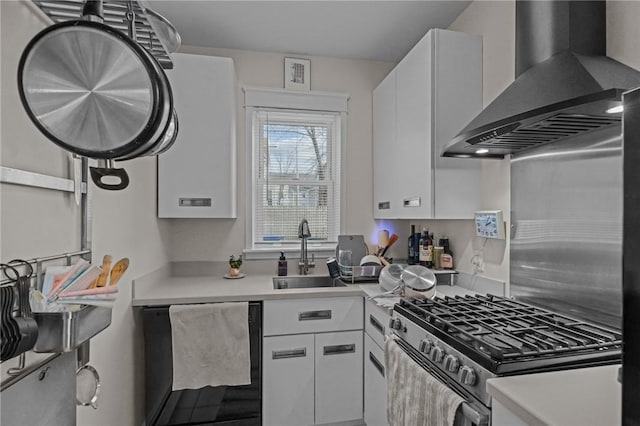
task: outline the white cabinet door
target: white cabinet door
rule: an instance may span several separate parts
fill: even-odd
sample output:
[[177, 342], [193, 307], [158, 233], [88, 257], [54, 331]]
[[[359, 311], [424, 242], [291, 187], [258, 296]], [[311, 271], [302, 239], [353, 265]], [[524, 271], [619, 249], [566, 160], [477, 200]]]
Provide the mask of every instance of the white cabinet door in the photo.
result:
[[446, 30], [439, 30], [434, 33], [435, 39], [436, 58], [434, 71], [436, 84], [434, 88], [434, 150], [435, 168], [434, 197], [435, 209], [434, 214], [435, 218], [449, 219], [472, 218], [474, 212], [481, 209], [479, 185], [482, 161], [470, 159], [441, 157], [444, 148], [482, 109], [482, 37]]
[[315, 385], [315, 418], [316, 424], [363, 419], [363, 331], [352, 331], [350, 332], [341, 332], [316, 334], [315, 349], [316, 372]]
[[175, 68], [166, 72], [171, 84], [174, 97], [174, 106], [178, 115], [179, 129], [177, 140], [167, 152], [158, 156], [158, 218], [236, 218], [236, 122], [235, 118], [236, 78], [232, 59], [227, 58], [175, 53], [172, 57]]
[[397, 201], [393, 201], [395, 185], [394, 175], [397, 171], [396, 165], [400, 158], [393, 145], [396, 140], [396, 74], [393, 70], [375, 89], [373, 93], [373, 185], [374, 195], [373, 204], [374, 218], [394, 218], [398, 208]]
[[301, 426], [314, 424], [314, 334], [309, 334], [284, 336], [263, 337], [263, 424], [267, 426]]
[[385, 361], [384, 352], [366, 332], [364, 335], [364, 419], [367, 426], [388, 426], [386, 413], [387, 403], [387, 386], [385, 374]]
[[[452, 219], [473, 218], [473, 212], [480, 209], [479, 191], [481, 161], [440, 157], [444, 147], [482, 108], [482, 41], [480, 36], [438, 29], [428, 32], [401, 61], [374, 91], [374, 218], [426, 219]], [[388, 81], [391, 75], [395, 80], [395, 98], [384, 103], [384, 94], [390, 91]], [[383, 212], [378, 207], [379, 200], [388, 199], [391, 208]], [[394, 134], [388, 129], [396, 129]], [[395, 114], [390, 109], [395, 107]]]
[[399, 207], [397, 218], [433, 218], [432, 175], [433, 166], [432, 161], [431, 137], [432, 129], [432, 100], [433, 32], [429, 32], [424, 38], [419, 41], [397, 66], [397, 149], [402, 152], [402, 161], [396, 168], [395, 178], [399, 180], [396, 190]]

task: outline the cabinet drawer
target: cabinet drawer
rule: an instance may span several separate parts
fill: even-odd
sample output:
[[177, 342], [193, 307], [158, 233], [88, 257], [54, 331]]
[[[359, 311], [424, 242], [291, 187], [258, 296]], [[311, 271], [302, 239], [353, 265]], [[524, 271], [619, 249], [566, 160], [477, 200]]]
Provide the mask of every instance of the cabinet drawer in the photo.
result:
[[364, 339], [364, 419], [367, 426], [388, 426], [386, 413], [387, 401], [387, 386], [385, 372], [385, 359], [384, 350], [375, 343], [369, 336], [365, 334]]
[[385, 308], [379, 306], [372, 300], [370, 300], [365, 303], [365, 312], [364, 323], [365, 331], [375, 342], [379, 347], [384, 347], [384, 337], [386, 333], [390, 316], [389, 311]]
[[354, 297], [346, 297], [311, 299], [274, 300], [264, 301], [264, 336], [323, 332], [345, 330], [362, 330], [363, 326], [362, 320], [363, 316], [363, 299], [359, 296]]

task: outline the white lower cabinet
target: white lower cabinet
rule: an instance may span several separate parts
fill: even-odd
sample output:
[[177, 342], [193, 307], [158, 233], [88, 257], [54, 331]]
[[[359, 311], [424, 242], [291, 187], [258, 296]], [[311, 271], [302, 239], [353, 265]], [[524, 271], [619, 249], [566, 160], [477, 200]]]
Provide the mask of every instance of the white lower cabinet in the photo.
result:
[[314, 334], [309, 334], [299, 335], [265, 337], [263, 343], [263, 425], [297, 426], [314, 424]]
[[364, 363], [364, 419], [367, 426], [388, 426], [386, 413], [387, 401], [387, 384], [385, 372], [385, 356], [384, 347], [390, 315], [390, 308], [378, 306], [375, 300], [370, 300], [365, 303]]
[[492, 401], [491, 426], [527, 426], [527, 422], [526, 422], [503, 405], [495, 398], [493, 398]]
[[363, 424], [363, 297], [328, 298], [264, 301], [263, 373], [263, 426], [299, 426], [329, 424]]
[[388, 426], [386, 411], [387, 405], [387, 385], [385, 373], [385, 363], [384, 350], [378, 346], [370, 336], [365, 333], [364, 336], [364, 419], [367, 426]]
[[363, 331], [353, 331], [349, 332], [342, 332], [315, 334], [315, 423], [320, 424], [340, 422], [344, 421], [362, 419], [363, 415]]
[[325, 333], [265, 337], [263, 343], [263, 424], [275, 426], [299, 426], [354, 421], [363, 418], [363, 350], [362, 331]]

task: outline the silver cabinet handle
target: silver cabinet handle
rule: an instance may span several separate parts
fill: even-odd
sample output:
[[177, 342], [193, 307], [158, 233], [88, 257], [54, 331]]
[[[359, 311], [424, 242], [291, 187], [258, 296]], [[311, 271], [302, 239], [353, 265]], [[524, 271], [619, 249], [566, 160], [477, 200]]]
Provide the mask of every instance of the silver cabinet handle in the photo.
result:
[[272, 359], [284, 359], [289, 358], [306, 357], [306, 348], [298, 348], [296, 349], [291, 349], [276, 351], [272, 351]]
[[408, 198], [403, 200], [403, 207], [420, 207], [421, 205], [421, 199], [420, 197], [417, 197], [413, 198]]
[[379, 372], [382, 376], [383, 377], [385, 377], [385, 371], [384, 367], [380, 361], [374, 356], [372, 352], [369, 352], [369, 358], [371, 362], [374, 366]]
[[382, 334], [384, 335], [385, 331], [384, 332], [384, 327], [374, 316], [370, 314], [370, 324], [375, 328]]
[[179, 198], [179, 203], [178, 203], [180, 207], [211, 207], [212, 203], [212, 198]]
[[332, 310], [319, 310], [317, 311], [310, 311], [300, 312], [298, 316], [300, 321], [313, 320], [323, 320], [332, 318]]
[[385, 210], [390, 209], [390, 201], [384, 201], [378, 203], [378, 209], [381, 210]]
[[323, 354], [326, 355], [333, 355], [349, 353], [354, 353], [355, 351], [355, 344], [347, 344], [345, 345], [340, 345], [324, 346], [323, 350]]

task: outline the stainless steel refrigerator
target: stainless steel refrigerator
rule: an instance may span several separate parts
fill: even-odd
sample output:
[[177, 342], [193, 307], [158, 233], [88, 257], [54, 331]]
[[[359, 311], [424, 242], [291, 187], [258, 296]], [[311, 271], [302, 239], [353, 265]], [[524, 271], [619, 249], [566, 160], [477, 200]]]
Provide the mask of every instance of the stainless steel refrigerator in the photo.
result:
[[624, 111], [623, 116], [623, 142], [624, 186], [623, 235], [623, 337], [624, 341], [623, 352], [623, 425], [640, 425], [640, 266], [640, 88], [627, 92], [623, 96]]

